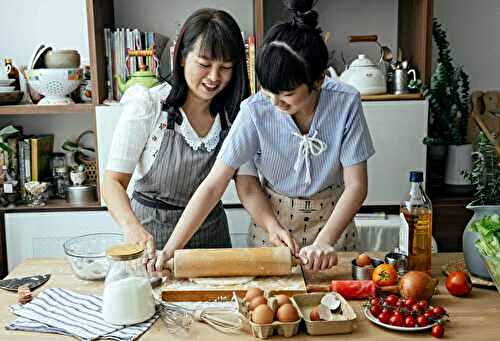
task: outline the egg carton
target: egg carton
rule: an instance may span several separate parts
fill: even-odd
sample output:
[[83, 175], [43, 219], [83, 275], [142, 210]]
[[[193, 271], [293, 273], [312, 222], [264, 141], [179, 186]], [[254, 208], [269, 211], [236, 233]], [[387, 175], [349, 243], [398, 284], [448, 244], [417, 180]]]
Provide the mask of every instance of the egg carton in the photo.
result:
[[[251, 313], [242, 299], [234, 295], [233, 299], [237, 304], [239, 313], [242, 318], [242, 329], [246, 332], [253, 335], [255, 337], [262, 339], [266, 339], [275, 335], [282, 336], [288, 338], [298, 334], [301, 318], [294, 322], [286, 322], [274, 321], [269, 324], [256, 324], [251, 319]], [[269, 299], [267, 304], [275, 313], [277, 309], [277, 302], [270, 297], [265, 296]]]

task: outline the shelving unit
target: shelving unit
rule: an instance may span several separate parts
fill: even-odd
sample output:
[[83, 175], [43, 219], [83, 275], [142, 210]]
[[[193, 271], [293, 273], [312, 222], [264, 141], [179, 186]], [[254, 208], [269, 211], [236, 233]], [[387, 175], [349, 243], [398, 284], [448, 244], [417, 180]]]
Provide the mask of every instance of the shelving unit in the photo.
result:
[[59, 105], [33, 105], [28, 104], [26, 105], [16, 105], [0, 106], [0, 115], [21, 115], [44, 114], [73, 114], [86, 113], [93, 112], [94, 108], [93, 104], [81, 104]]
[[55, 200], [51, 200], [44, 206], [33, 207], [26, 205], [19, 205], [15, 207], [11, 208], [1, 208], [0, 211], [3, 213], [29, 212], [34, 212], [57, 211], [73, 211], [102, 210], [106, 210], [106, 207], [101, 206], [98, 202], [93, 203], [81, 204], [73, 204], [67, 203], [65, 200], [57, 199]]

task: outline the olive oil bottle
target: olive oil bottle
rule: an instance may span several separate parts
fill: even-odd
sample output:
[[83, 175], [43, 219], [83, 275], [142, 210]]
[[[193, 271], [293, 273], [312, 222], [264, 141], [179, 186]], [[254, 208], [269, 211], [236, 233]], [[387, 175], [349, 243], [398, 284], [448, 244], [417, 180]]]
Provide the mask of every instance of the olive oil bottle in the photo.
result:
[[401, 221], [400, 234], [400, 252], [408, 256], [408, 269], [422, 271], [431, 274], [432, 232], [432, 205], [422, 186], [423, 178], [423, 172], [413, 171], [410, 174], [410, 189], [401, 203], [400, 210]]

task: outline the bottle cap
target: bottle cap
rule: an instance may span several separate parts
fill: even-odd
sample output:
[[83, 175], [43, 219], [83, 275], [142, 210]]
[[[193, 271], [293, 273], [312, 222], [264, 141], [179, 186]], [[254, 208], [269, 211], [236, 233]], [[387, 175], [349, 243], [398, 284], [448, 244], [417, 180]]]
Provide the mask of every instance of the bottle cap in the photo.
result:
[[119, 245], [114, 245], [106, 249], [106, 255], [115, 260], [129, 260], [139, 258], [143, 253], [144, 249], [142, 246], [135, 244], [117, 244]]
[[410, 174], [410, 182], [422, 182], [423, 180], [423, 172], [419, 171], [411, 171]]

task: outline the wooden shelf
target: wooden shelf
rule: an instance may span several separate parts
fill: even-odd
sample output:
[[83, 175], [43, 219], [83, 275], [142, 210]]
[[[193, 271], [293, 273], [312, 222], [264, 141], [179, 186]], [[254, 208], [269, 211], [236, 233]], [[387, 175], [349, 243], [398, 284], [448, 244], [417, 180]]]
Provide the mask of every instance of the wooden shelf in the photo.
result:
[[420, 93], [409, 93], [407, 94], [396, 95], [394, 94], [370, 95], [365, 95], [361, 96], [363, 102], [364, 101], [391, 101], [412, 100], [421, 100], [423, 99]]
[[4, 213], [27, 212], [40, 212], [63, 211], [80, 211], [93, 210], [91, 211], [107, 210], [106, 207], [101, 206], [99, 202], [83, 204], [71, 204], [61, 199], [51, 200], [44, 206], [36, 207], [31, 207], [25, 204], [21, 205], [11, 208], [0, 208], [0, 212]]
[[22, 115], [45, 114], [62, 114], [60, 113], [69, 114], [90, 113], [94, 111], [94, 106], [91, 104], [81, 104], [59, 105], [37, 105], [30, 104], [26, 105], [16, 105], [0, 106], [0, 115]]

